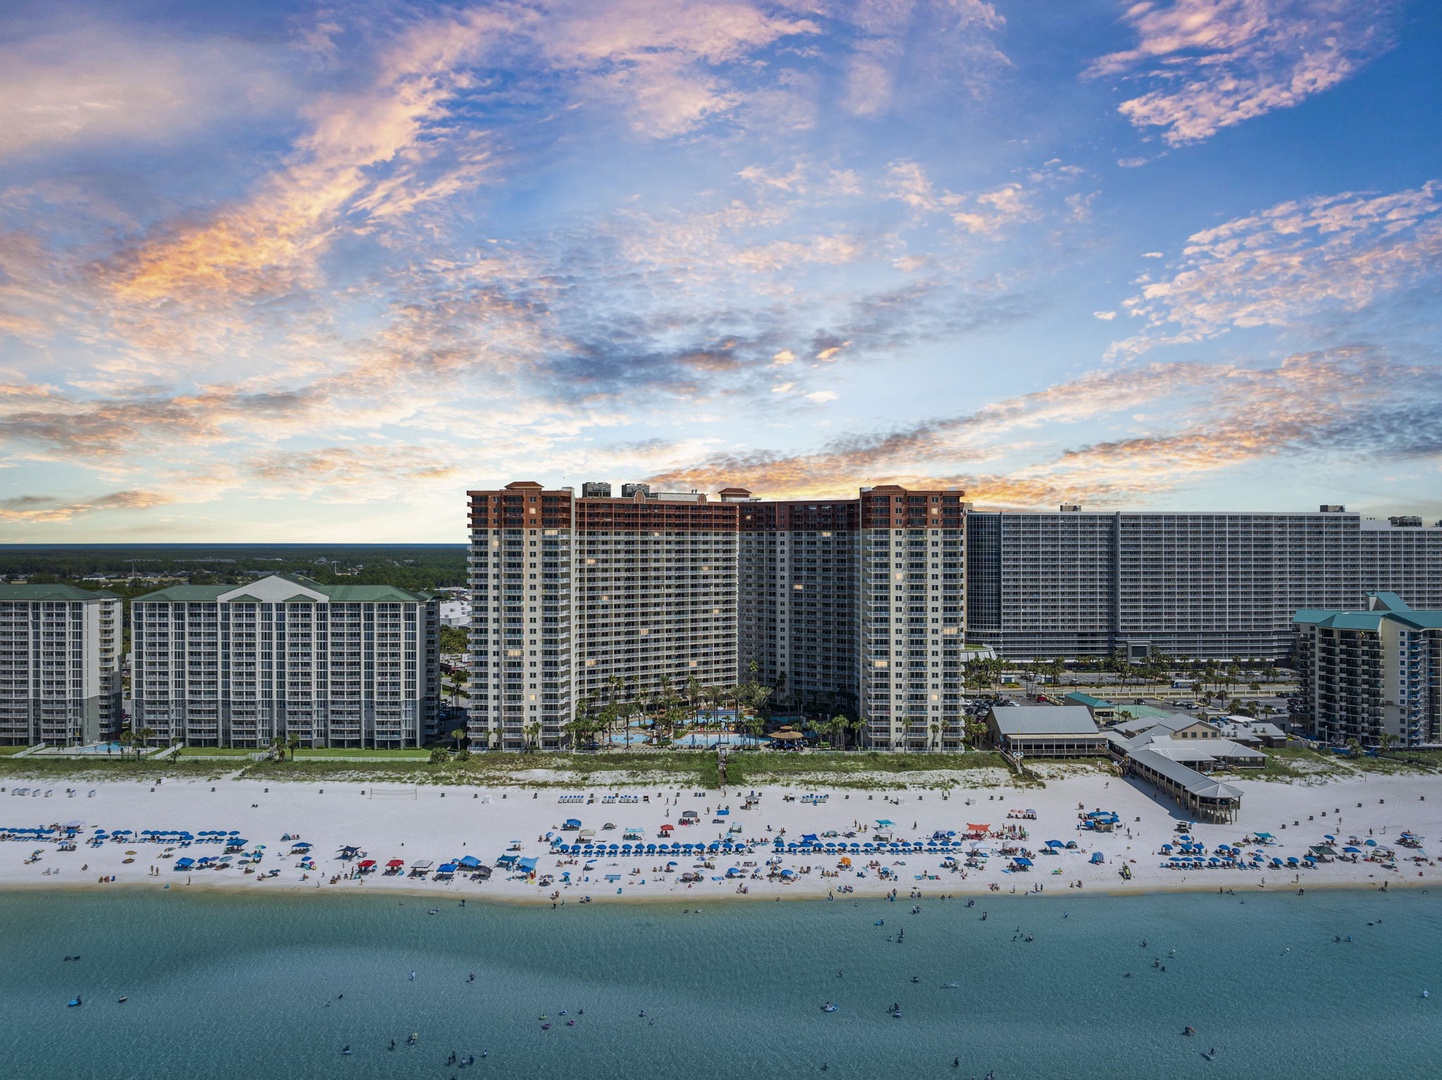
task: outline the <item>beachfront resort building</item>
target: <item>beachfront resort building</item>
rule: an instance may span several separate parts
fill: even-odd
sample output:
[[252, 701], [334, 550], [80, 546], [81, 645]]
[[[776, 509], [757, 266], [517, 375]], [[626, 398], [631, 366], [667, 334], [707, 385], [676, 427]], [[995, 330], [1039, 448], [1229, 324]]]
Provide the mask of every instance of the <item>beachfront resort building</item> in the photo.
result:
[[79, 745], [112, 738], [118, 733], [121, 716], [121, 599], [112, 593], [45, 584], [0, 584], [0, 743], [7, 745]]
[[723, 488], [716, 499], [694, 492], [652, 492], [644, 485], [624, 485], [618, 498], [607, 483], [587, 483], [581, 493], [519, 481], [501, 489], [471, 492], [472, 667], [470, 724], [473, 743], [511, 749], [559, 746], [579, 703], [646, 700], [666, 688], [727, 686], [752, 678], [774, 690], [779, 700], [868, 717], [870, 745], [926, 747], [960, 740], [965, 601], [963, 510], [960, 491], [919, 491], [893, 487], [865, 489], [859, 499], [764, 502], [742, 488]]
[[1442, 608], [1442, 527], [1422, 526], [1419, 518], [1368, 519], [1330, 505], [1314, 513], [1085, 513], [1072, 506], [1056, 512], [967, 512], [967, 640], [993, 647], [1000, 656], [1019, 659], [1113, 655], [1120, 651], [1137, 660], [1154, 650], [1176, 657], [1277, 661], [1288, 657], [1293, 645], [1292, 616], [1300, 608], [1355, 608], [1371, 591], [1394, 591], [1418, 607]]
[[437, 733], [439, 690], [439, 603], [433, 597], [388, 586], [320, 584], [298, 575], [271, 575], [240, 586], [176, 586], [139, 597], [132, 602], [132, 721], [135, 731], [149, 728], [158, 741], [198, 746], [268, 747], [275, 738], [296, 738], [303, 747], [405, 748], [422, 746]]
[[1442, 743], [1442, 615], [1442, 610], [1414, 610], [1393, 592], [1370, 594], [1364, 610], [1300, 610], [1295, 614], [1297, 668], [1301, 703], [1294, 711], [1318, 739], [1336, 747], [1354, 743], [1367, 751], [1391, 745], [1414, 746]]
[[960, 489], [863, 488], [853, 499], [764, 500], [737, 486], [716, 493], [652, 492], [646, 484], [585, 483], [580, 492], [523, 481], [469, 493], [472, 668], [470, 727], [472, 743], [513, 749], [560, 746], [580, 704], [646, 700], [668, 686], [727, 686], [752, 678], [773, 690], [773, 705], [865, 718], [862, 743], [880, 748], [953, 748], [962, 744], [966, 662], [976, 656], [1027, 658], [1165, 654], [1188, 658], [1282, 660], [1292, 651], [1291, 615], [1297, 608], [1360, 603], [1365, 592], [1393, 588], [1421, 603], [1442, 605], [1442, 530], [1405, 517], [1377, 523], [1333, 506], [1311, 513], [1084, 513], [1071, 505], [1055, 513], [978, 512], [968, 506]]

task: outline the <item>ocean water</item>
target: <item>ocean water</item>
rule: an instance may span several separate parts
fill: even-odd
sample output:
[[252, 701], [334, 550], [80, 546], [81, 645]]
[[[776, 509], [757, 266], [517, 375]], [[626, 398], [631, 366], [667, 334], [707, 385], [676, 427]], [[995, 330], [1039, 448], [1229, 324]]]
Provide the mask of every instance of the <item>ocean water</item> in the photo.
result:
[[[0, 893], [0, 1023], [6, 1033], [0, 1072], [5, 1078], [478, 1078], [485, 1075], [587, 1078], [688, 1077], [829, 1077], [1121, 1077], [1434, 1077], [1442, 1072], [1442, 896], [1399, 891], [1036, 897], [988, 896], [969, 909], [962, 900], [713, 903], [688, 912], [683, 905], [567, 904], [559, 908], [447, 902], [380, 896], [242, 895], [158, 890]], [[471, 1068], [446, 1065], [451, 1051], [478, 1059]]]

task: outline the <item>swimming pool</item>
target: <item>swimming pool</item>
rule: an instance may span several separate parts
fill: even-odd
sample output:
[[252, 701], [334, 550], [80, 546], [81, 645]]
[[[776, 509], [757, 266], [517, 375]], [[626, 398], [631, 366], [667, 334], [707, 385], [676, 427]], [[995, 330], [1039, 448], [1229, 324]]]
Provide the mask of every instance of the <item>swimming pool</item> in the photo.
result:
[[84, 754], [88, 755], [97, 754], [109, 754], [120, 753], [125, 749], [121, 743], [112, 741], [108, 742], [68, 748], [56, 748], [63, 749], [66, 754]]

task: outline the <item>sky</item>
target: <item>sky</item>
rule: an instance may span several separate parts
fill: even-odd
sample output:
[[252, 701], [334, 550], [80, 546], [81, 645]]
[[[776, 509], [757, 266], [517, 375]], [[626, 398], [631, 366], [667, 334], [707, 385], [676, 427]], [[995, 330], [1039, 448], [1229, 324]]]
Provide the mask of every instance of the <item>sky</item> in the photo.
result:
[[1422, 0], [515, 0], [507, 3], [9, 2], [0, 9], [0, 542], [283, 541], [465, 542], [466, 491], [524, 479], [555, 486], [640, 480], [669, 491], [744, 486], [763, 498], [845, 496], [879, 483], [962, 487], [977, 507], [1305, 511], [1333, 502], [1366, 514], [1442, 516], [1442, 6]]

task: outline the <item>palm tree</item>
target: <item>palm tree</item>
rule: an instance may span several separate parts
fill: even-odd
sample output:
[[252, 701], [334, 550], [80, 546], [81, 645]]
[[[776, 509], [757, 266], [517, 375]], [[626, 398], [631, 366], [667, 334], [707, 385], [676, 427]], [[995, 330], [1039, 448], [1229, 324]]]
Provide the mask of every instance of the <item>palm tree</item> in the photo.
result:
[[939, 721], [933, 720], [929, 726], [931, 736], [930, 749], [934, 752], [940, 748], [940, 737], [942, 730], [942, 726]]
[[153, 728], [147, 726], [141, 728], [137, 734], [143, 746], [148, 747], [151, 740], [155, 737], [156, 733]]
[[301, 746], [302, 740], [298, 734], [290, 734], [285, 741], [285, 745], [290, 751], [291, 760], [295, 761], [295, 752]]
[[975, 717], [966, 719], [965, 728], [966, 737], [975, 746], [979, 748], [988, 731], [985, 721]]
[[467, 736], [467, 728], [463, 726], [459, 726], [450, 731], [450, 737], [456, 741], [458, 752], [461, 748], [461, 741]]
[[524, 732], [526, 741], [525, 746], [526, 751], [529, 752], [535, 748], [534, 744], [538, 741], [542, 730], [542, 726], [539, 721], [533, 721], [525, 725]]

